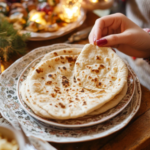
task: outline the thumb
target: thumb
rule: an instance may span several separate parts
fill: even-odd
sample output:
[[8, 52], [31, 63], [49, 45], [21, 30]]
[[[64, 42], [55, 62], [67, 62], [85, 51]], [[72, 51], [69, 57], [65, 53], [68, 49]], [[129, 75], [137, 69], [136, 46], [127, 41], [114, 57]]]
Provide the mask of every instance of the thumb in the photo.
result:
[[114, 34], [106, 36], [98, 40], [96, 40], [96, 45], [99, 46], [112, 46], [120, 44], [124, 44], [128, 41], [127, 40], [126, 36], [122, 33], [118, 34]]

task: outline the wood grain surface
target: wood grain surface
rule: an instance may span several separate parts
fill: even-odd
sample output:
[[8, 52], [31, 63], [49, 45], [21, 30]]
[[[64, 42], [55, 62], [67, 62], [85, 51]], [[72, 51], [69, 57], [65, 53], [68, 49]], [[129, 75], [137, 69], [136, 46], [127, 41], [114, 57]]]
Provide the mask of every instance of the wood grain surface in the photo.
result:
[[[51, 143], [53, 146], [59, 150], [150, 150], [150, 91], [146, 88], [142, 86], [141, 85], [142, 91], [142, 99], [141, 106], [138, 112], [128, 125], [121, 130], [111, 135], [101, 139], [85, 142], [77, 143], [61, 144], [55, 143]], [[71, 33], [59, 38], [51, 40], [34, 42], [35, 41], [30, 41], [27, 43], [28, 47], [28, 52], [37, 47], [49, 45], [57, 43], [62, 43], [66, 41], [71, 34], [75, 32], [95, 24], [95, 20], [99, 17], [92, 13], [93, 12], [88, 12], [87, 14], [87, 18], [83, 25], [72, 32]], [[18, 56], [12, 55], [11, 60], [10, 58], [9, 62], [4, 62], [2, 63], [4, 68], [5, 69], [10, 66], [13, 62], [19, 58], [21, 56]], [[84, 44], [88, 43], [88, 39], [84, 40], [76, 43], [80, 44]]]

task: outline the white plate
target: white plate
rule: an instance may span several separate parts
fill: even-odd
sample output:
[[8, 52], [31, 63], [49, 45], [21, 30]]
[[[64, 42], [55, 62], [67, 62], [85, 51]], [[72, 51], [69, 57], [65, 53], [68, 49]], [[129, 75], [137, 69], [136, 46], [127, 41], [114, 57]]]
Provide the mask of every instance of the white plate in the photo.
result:
[[81, 13], [78, 19], [76, 19], [78, 20], [72, 23], [69, 23], [67, 26], [63, 27], [62, 27], [58, 30], [54, 32], [31, 32], [24, 30], [20, 32], [22, 33], [30, 33], [31, 36], [29, 40], [34, 41], [39, 41], [53, 39], [60, 37], [67, 34], [72, 31], [78, 27], [82, 25], [86, 18], [86, 11], [82, 9], [81, 8]]
[[63, 143], [82, 142], [90, 140], [92, 140], [104, 137], [109, 135], [121, 129], [127, 125], [134, 116], [138, 110], [140, 106], [141, 100], [141, 92], [140, 83], [133, 71], [134, 76], [136, 79], [136, 84], [135, 86], [137, 89], [134, 95], [134, 96], [128, 106], [119, 114], [115, 117], [103, 123], [101, 123], [92, 127], [90, 127], [74, 130], [55, 129], [51, 127], [51, 128], [42, 125], [38, 123], [23, 110], [19, 103], [17, 96], [17, 92], [16, 87], [18, 79], [21, 73], [27, 65], [33, 61], [36, 58], [52, 50], [68, 47], [81, 47], [81, 45], [56, 44], [51, 46], [36, 49], [19, 59], [14, 63], [7, 69], [4, 71], [0, 77], [0, 111], [4, 118], [8, 120], [13, 126], [15, 126], [14, 117], [12, 117], [12, 111], [14, 112], [21, 125], [23, 126], [24, 130], [28, 136], [36, 137], [43, 140], [52, 142]]
[[18, 80], [17, 88], [18, 98], [21, 105], [23, 109], [35, 119], [41, 123], [45, 125], [56, 126], [59, 128], [75, 128], [86, 127], [98, 124], [110, 119], [118, 114], [128, 105], [131, 100], [134, 93], [135, 87], [135, 83], [133, 75], [129, 69], [129, 71], [127, 83], [128, 85], [128, 89], [126, 94], [119, 104], [113, 108], [99, 115], [91, 116], [86, 116], [81, 118], [65, 120], [62, 121], [60, 120], [46, 119], [39, 116], [35, 114], [29, 106], [23, 101], [20, 91], [21, 85], [24, 80], [26, 80], [26, 78], [31, 68], [37, 65], [37, 63], [39, 63], [43, 56], [41, 57], [36, 59], [27, 66], [23, 71], [20, 76]]

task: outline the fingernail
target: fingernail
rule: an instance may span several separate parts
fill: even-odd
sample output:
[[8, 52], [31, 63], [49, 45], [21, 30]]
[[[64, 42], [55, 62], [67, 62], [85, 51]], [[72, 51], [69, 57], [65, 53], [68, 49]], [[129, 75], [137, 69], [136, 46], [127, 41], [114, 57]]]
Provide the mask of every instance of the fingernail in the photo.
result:
[[96, 45], [98, 46], [102, 46], [108, 43], [106, 39], [103, 38], [103, 39], [96, 40]]

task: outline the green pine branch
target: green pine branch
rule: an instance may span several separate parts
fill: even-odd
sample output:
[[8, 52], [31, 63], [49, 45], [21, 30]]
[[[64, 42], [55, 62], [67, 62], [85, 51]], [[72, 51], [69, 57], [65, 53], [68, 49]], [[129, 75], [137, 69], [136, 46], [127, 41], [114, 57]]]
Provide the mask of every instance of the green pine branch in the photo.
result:
[[26, 53], [26, 42], [25, 42], [30, 36], [30, 34], [29, 33], [25, 34], [22, 35], [18, 34], [17, 30], [14, 29], [12, 24], [11, 24], [2, 16], [0, 16], [0, 57], [4, 59], [6, 61], [7, 61], [10, 55], [10, 54], [14, 53], [23, 55], [24, 54]]

